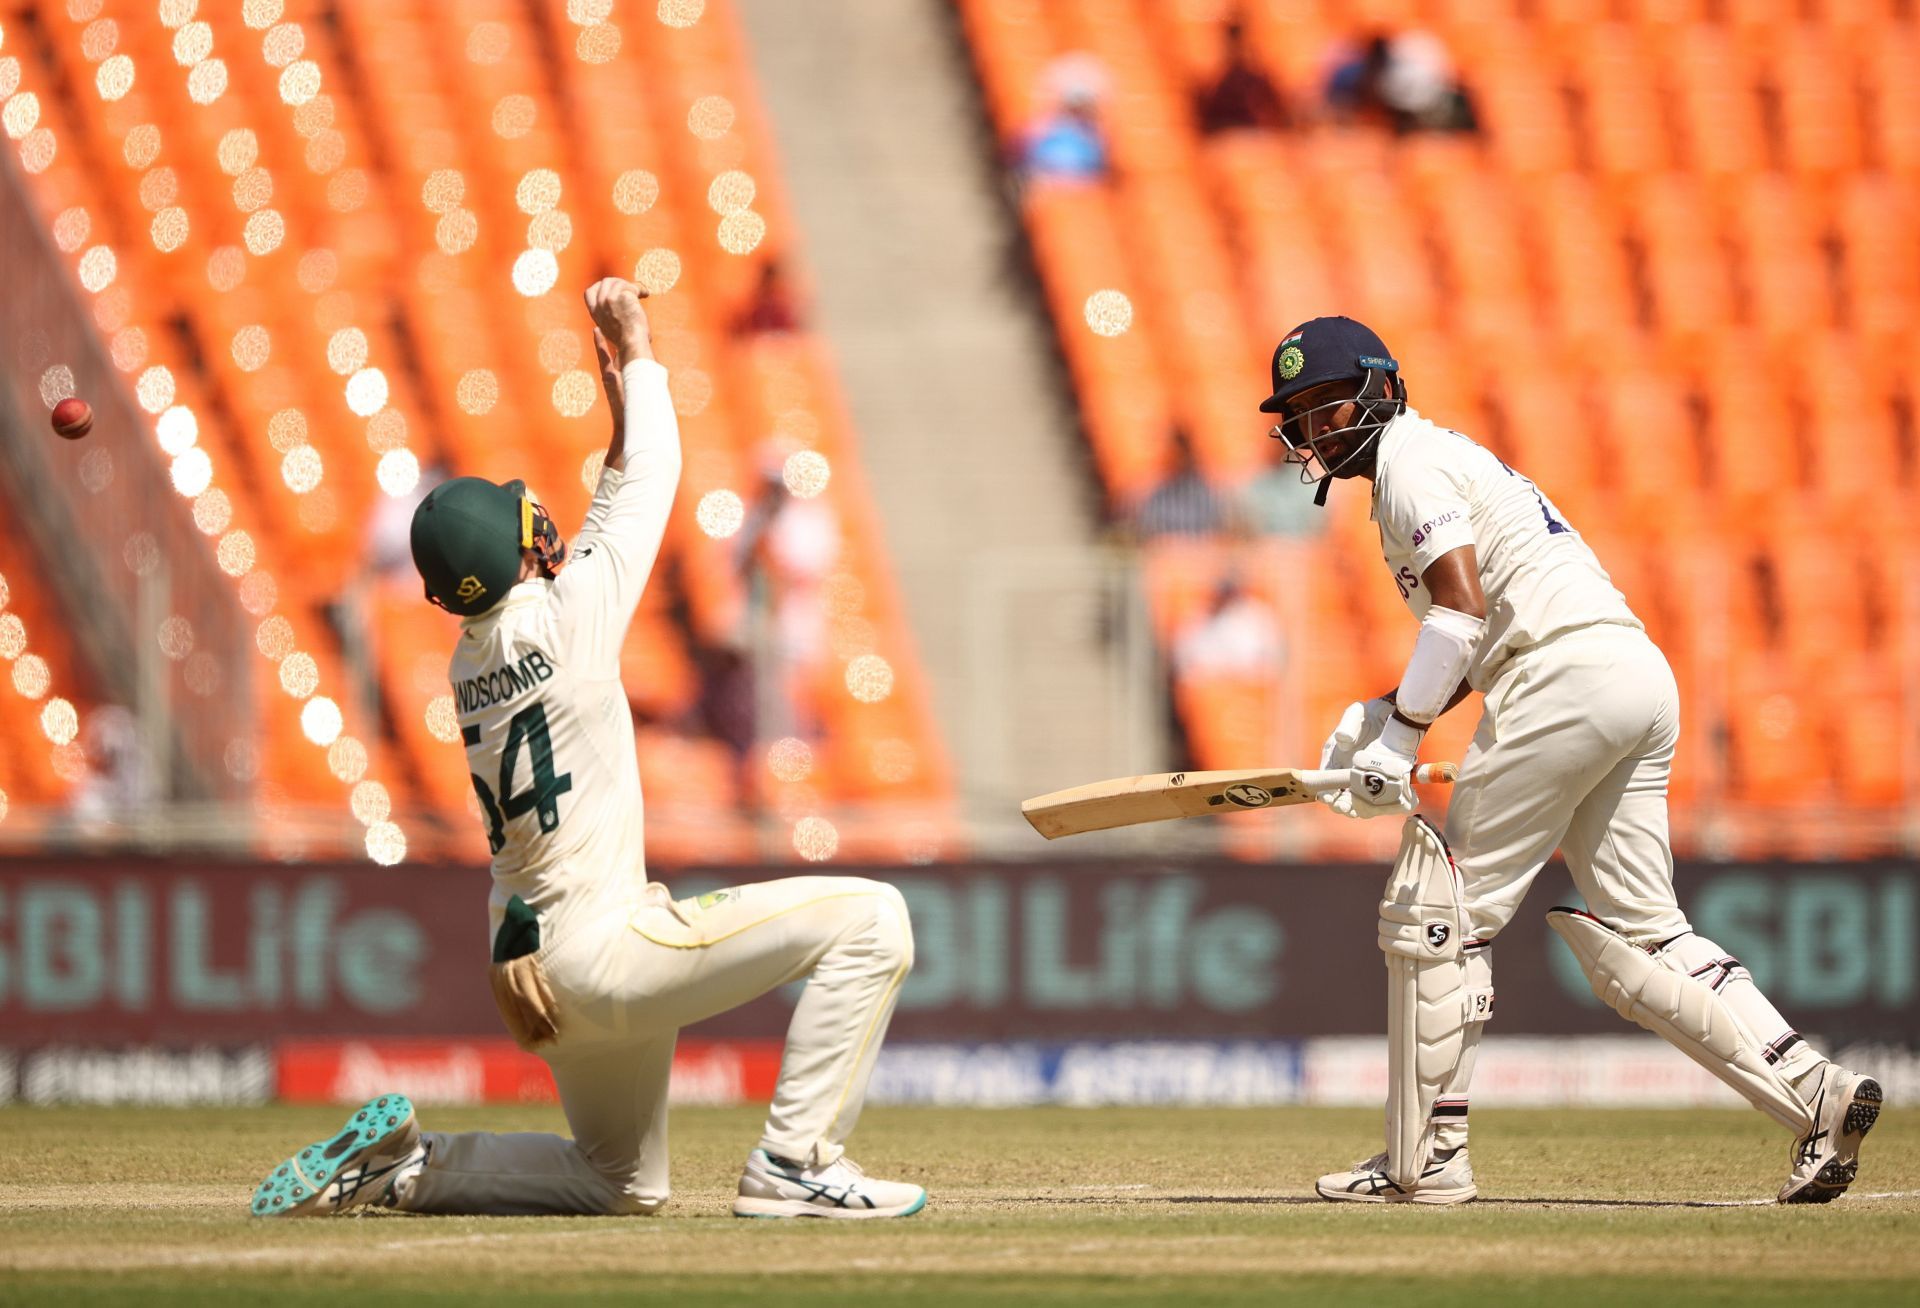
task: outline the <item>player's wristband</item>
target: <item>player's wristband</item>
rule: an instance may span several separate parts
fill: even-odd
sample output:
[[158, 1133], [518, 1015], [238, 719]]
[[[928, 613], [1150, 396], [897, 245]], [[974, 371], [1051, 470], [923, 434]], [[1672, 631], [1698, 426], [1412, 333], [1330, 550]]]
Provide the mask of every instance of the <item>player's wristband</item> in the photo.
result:
[[1397, 716], [1392, 716], [1384, 723], [1377, 739], [1379, 743], [1410, 762], [1416, 758], [1425, 732], [1425, 726], [1410, 725]]

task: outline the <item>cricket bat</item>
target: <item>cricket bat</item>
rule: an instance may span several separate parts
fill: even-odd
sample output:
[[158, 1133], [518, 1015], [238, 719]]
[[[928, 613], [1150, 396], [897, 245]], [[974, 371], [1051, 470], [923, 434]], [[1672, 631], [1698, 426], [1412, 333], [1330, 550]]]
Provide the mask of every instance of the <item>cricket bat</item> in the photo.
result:
[[[1346, 769], [1314, 770], [1249, 769], [1141, 775], [1100, 781], [1024, 800], [1021, 811], [1038, 833], [1047, 839], [1137, 824], [1311, 802], [1316, 792], [1348, 788], [1351, 773]], [[1418, 765], [1413, 780], [1422, 784], [1451, 784], [1459, 773], [1453, 762]]]

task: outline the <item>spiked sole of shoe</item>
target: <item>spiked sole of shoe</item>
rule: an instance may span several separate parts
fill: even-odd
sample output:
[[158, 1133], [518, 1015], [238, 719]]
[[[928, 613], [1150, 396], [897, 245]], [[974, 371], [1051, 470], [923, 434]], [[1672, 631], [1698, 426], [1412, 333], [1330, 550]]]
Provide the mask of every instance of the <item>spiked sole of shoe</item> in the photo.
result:
[[1869, 1078], [1860, 1083], [1848, 1108], [1843, 1129], [1850, 1134], [1864, 1135], [1876, 1122], [1881, 1109], [1884, 1094], [1878, 1082]]
[[1856, 1086], [1843, 1123], [1843, 1134], [1853, 1138], [1852, 1151], [1827, 1163], [1808, 1184], [1785, 1199], [1788, 1204], [1826, 1204], [1843, 1195], [1856, 1178], [1858, 1167], [1857, 1153], [1859, 1141], [1877, 1121], [1883, 1101], [1883, 1091], [1878, 1082], [1867, 1077]]
[[391, 1141], [412, 1123], [415, 1109], [404, 1095], [388, 1094], [366, 1102], [336, 1134], [307, 1146], [276, 1168], [258, 1185], [249, 1208], [253, 1217], [301, 1216], [319, 1212], [328, 1186], [345, 1169]]

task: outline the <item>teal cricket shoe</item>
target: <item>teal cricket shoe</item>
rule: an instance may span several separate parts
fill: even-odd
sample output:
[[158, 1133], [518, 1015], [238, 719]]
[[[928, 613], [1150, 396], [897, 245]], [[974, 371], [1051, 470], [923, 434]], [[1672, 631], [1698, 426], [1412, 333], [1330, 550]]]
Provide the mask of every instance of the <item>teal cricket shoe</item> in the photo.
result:
[[255, 1217], [312, 1216], [332, 1214], [367, 1205], [392, 1206], [396, 1183], [418, 1173], [427, 1158], [412, 1104], [404, 1094], [385, 1094], [367, 1102], [331, 1137], [312, 1143], [274, 1169], [257, 1187], [249, 1209]]

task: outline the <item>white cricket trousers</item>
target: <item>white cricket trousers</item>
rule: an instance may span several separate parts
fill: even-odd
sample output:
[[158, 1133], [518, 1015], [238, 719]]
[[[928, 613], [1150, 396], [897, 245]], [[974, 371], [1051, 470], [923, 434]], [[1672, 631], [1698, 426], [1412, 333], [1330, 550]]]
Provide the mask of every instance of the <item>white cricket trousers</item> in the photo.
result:
[[1515, 655], [1486, 692], [1483, 714], [1450, 802], [1444, 834], [1463, 879], [1470, 937], [1489, 942], [1512, 920], [1533, 879], [1558, 847], [1589, 910], [1637, 942], [1665, 939], [1689, 930], [1674, 894], [1666, 792], [1679, 728], [1678, 694], [1672, 672], [1659, 648], [1638, 629], [1610, 623], [1577, 630]]
[[667, 1114], [668, 1078], [678, 1030], [793, 981], [808, 979], [790, 1023], [781, 1069], [760, 1145], [772, 1154], [824, 1165], [839, 1157], [861, 1111], [873, 1064], [914, 953], [905, 900], [892, 885], [854, 877], [808, 876], [751, 884], [677, 902], [660, 883], [648, 884], [642, 905], [628, 918], [586, 923], [544, 944], [539, 955], [559, 1003], [560, 1037], [541, 1052], [550, 1066], [573, 1139], [547, 1134], [432, 1134], [429, 1164], [399, 1200], [410, 1211], [475, 1214], [644, 1214], [656, 1211], [669, 1197]]
[[[1747, 970], [1713, 942], [1695, 934], [1676, 902], [1666, 794], [1679, 728], [1678, 689], [1661, 650], [1640, 630], [1612, 623], [1580, 629], [1531, 648], [1510, 660], [1487, 690], [1482, 716], [1449, 806], [1445, 835], [1462, 880], [1470, 939], [1489, 943], [1513, 919], [1531, 883], [1558, 847], [1589, 910], [1635, 943], [1672, 952], [1692, 976], [1715, 989], [1765, 1045], [1765, 1057], [1789, 1077], [1803, 1074], [1820, 1059], [1755, 986]], [[1466, 1143], [1467, 1094], [1483, 1023], [1471, 1023], [1453, 1076], [1440, 1092], [1451, 1116], [1436, 1130], [1435, 1149], [1441, 1152]], [[1492, 948], [1477, 948], [1468, 956], [1469, 986], [1492, 985]]]

